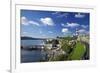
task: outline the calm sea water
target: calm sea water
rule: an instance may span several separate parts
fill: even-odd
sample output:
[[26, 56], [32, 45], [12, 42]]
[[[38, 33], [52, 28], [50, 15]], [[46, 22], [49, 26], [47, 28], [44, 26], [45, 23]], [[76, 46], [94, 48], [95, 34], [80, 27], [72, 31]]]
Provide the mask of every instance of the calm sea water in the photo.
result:
[[34, 62], [39, 62], [45, 60], [46, 60], [46, 52], [38, 51], [35, 50], [35, 51], [22, 50], [21, 51], [21, 63]]
[[43, 40], [21, 40], [21, 44], [22, 46], [26, 46], [39, 45], [44, 45], [45, 41]]
[[[21, 63], [34, 62], [38, 62], [42, 61], [46, 59], [46, 52], [45, 52], [38, 50], [34, 50], [32, 51], [21, 49]], [[44, 45], [44, 41], [42, 40], [21, 40], [21, 45], [24, 46], [38, 45]]]

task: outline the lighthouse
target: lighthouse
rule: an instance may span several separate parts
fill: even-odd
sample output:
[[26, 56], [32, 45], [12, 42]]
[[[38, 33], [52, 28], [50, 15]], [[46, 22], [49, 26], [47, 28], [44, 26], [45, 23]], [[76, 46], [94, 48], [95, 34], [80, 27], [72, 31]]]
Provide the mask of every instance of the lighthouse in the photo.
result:
[[78, 38], [79, 34], [78, 29], [76, 28], [75, 36], [76, 35]]
[[76, 33], [75, 33], [78, 41], [81, 41], [81, 37], [78, 29], [76, 27]]

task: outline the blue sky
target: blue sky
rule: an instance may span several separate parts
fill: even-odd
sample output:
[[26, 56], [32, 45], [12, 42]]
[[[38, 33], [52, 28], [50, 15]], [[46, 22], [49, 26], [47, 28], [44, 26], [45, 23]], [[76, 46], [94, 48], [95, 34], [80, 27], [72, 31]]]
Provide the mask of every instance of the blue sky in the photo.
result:
[[89, 34], [89, 13], [72, 12], [65, 12], [49, 11], [44, 11], [28, 10], [21, 10], [21, 24], [20, 22], [21, 28], [21, 36], [27, 36], [39, 38], [54, 38], [58, 36], [63, 37], [63, 36], [67, 36], [75, 34], [76, 29], [78, 29], [79, 33], [82, 34]]

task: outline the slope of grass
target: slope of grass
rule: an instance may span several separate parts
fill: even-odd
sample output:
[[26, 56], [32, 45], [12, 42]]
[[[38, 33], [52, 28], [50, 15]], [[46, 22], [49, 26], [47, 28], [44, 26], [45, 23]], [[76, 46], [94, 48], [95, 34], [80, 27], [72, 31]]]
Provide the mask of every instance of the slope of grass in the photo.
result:
[[73, 50], [73, 52], [69, 55], [68, 59], [71, 60], [81, 60], [86, 50], [85, 45], [80, 42], [77, 42], [76, 46]]

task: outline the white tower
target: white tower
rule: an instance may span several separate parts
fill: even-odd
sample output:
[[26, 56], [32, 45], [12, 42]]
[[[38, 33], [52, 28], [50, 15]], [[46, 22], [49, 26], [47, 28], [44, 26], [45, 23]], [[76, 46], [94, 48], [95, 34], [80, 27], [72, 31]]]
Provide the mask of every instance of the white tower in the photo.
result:
[[78, 38], [79, 34], [78, 29], [76, 28], [75, 36], [76, 35]]

